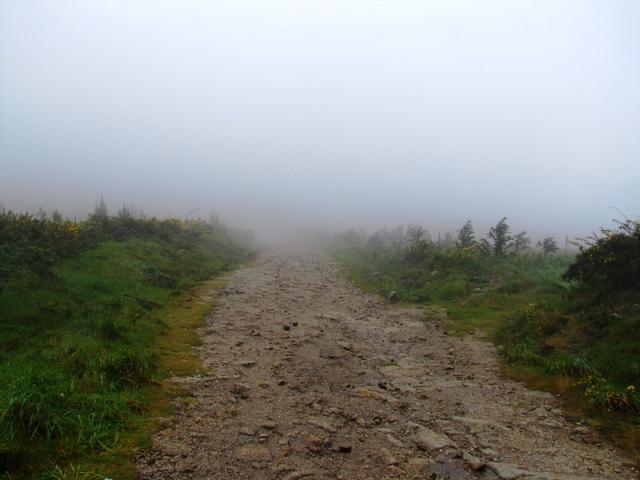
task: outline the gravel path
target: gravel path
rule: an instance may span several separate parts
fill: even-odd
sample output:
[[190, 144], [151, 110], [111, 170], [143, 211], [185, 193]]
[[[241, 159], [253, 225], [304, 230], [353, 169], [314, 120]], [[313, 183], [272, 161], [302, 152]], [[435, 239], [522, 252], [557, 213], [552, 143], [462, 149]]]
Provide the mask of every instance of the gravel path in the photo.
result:
[[376, 479], [395, 478], [578, 479], [593, 478], [624, 479], [639, 478], [630, 461], [588, 429], [566, 421], [553, 395], [529, 390], [521, 384], [501, 378], [493, 347], [480, 339], [447, 337], [438, 321], [426, 318], [420, 309], [393, 306], [357, 290], [340, 278], [336, 263], [319, 252], [297, 250], [265, 254], [255, 262], [232, 273], [203, 332], [202, 359], [209, 374], [175, 380], [184, 384], [188, 394], [176, 400], [176, 418], [164, 420], [150, 452], [138, 460], [140, 479], [289, 479]]

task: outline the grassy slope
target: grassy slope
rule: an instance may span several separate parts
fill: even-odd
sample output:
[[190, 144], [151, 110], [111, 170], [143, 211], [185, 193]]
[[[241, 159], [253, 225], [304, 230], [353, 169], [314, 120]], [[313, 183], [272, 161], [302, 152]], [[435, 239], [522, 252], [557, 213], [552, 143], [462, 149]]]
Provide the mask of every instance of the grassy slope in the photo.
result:
[[[614, 321], [606, 321], [613, 314], [586, 309], [584, 300], [570, 292], [569, 286], [560, 279], [572, 259], [568, 257], [541, 259], [533, 257], [479, 265], [480, 278], [456, 268], [444, 269], [433, 276], [433, 269], [422, 270], [399, 260], [399, 252], [378, 252], [375, 256], [365, 250], [340, 250], [335, 252], [343, 267], [345, 275], [363, 289], [387, 296], [391, 290], [398, 292], [400, 301], [422, 303], [428, 315], [440, 317], [453, 334], [465, 334], [480, 328], [502, 349], [507, 373], [536, 387], [563, 394], [571, 413], [582, 417], [607, 431], [615, 441], [632, 450], [640, 449], [640, 421], [634, 406], [621, 414], [605, 403], [639, 381], [640, 318], [638, 305], [628, 301], [614, 316]], [[592, 389], [585, 386], [584, 377], [589, 375], [598, 376]]]
[[559, 256], [547, 259], [529, 257], [514, 261], [482, 265], [477, 268], [482, 274], [473, 274], [454, 268], [449, 271], [408, 265], [399, 259], [400, 252], [381, 252], [373, 256], [362, 251], [342, 250], [335, 253], [343, 266], [345, 274], [363, 289], [386, 296], [391, 291], [396, 291], [401, 301], [422, 303], [431, 313], [436, 314], [444, 308], [447, 312], [448, 325], [452, 332], [459, 334], [472, 332], [475, 328], [481, 328], [493, 334], [504, 325], [506, 320], [513, 317], [529, 305], [536, 303], [555, 304], [567, 286], [559, 279], [571, 258]]
[[43, 475], [53, 478], [103, 478], [110, 475], [118, 478], [133, 475], [126, 459], [144, 445], [151, 425], [147, 419], [163, 408], [161, 380], [173, 372], [184, 373], [195, 371], [198, 363], [188, 349], [196, 340], [191, 327], [200, 323], [210, 306], [192, 302], [186, 292], [246, 257], [246, 253], [223, 234], [207, 233], [194, 244], [186, 245], [164, 240], [131, 239], [121, 242], [110, 241], [58, 265], [52, 278], [43, 278], [30, 274], [17, 278], [0, 293], [0, 385], [0, 470], [12, 472], [14, 478], [36, 478]]

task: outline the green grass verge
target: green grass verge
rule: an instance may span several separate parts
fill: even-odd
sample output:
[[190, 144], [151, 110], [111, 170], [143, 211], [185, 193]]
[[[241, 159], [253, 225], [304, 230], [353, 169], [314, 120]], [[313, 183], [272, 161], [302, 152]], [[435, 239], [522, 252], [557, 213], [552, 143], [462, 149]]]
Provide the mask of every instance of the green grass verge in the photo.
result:
[[129, 239], [121, 242], [109, 241], [55, 266], [54, 274], [46, 278], [29, 272], [15, 276], [0, 292], [0, 408], [0, 470], [8, 478], [135, 478], [131, 458], [148, 445], [156, 416], [168, 413], [167, 395], [172, 393], [163, 380], [171, 375], [193, 373], [200, 367], [191, 346], [199, 342], [193, 328], [200, 325], [211, 306], [193, 300], [216, 288], [214, 284], [202, 282], [215, 276], [248, 257], [247, 252], [224, 234], [207, 233], [190, 243], [177, 243], [167, 239]]
[[[474, 261], [472, 265], [464, 268], [457, 264], [450, 266], [425, 266], [403, 260], [401, 251], [378, 251], [373, 254], [364, 250], [345, 250], [333, 252], [342, 265], [344, 275], [365, 291], [387, 296], [391, 291], [395, 291], [400, 301], [423, 304], [428, 313], [441, 316], [453, 334], [464, 334], [480, 328], [493, 335], [505, 325], [505, 320], [516, 317], [523, 309], [542, 303], [550, 305], [558, 303], [568, 286], [560, 278], [570, 261], [570, 257], [559, 256], [546, 258], [532, 255], [515, 259], [509, 258], [498, 261]], [[446, 309], [447, 315], [441, 315]]]

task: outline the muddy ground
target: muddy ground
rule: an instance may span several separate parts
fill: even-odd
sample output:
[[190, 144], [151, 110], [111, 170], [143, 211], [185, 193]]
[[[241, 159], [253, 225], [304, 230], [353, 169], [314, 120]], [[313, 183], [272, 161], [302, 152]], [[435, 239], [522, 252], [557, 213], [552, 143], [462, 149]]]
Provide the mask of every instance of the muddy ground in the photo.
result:
[[176, 417], [163, 420], [151, 451], [138, 460], [141, 480], [192, 479], [376, 479], [395, 478], [508, 479], [639, 478], [631, 462], [586, 427], [564, 419], [558, 400], [551, 394], [529, 390], [520, 383], [501, 378], [494, 348], [480, 338], [447, 336], [438, 320], [426, 318], [420, 309], [389, 305], [379, 298], [360, 292], [340, 277], [337, 263], [319, 252], [298, 250], [264, 254], [257, 261], [230, 274], [213, 313], [208, 318], [200, 351], [207, 374], [175, 380], [184, 384], [187, 394], [175, 401]]

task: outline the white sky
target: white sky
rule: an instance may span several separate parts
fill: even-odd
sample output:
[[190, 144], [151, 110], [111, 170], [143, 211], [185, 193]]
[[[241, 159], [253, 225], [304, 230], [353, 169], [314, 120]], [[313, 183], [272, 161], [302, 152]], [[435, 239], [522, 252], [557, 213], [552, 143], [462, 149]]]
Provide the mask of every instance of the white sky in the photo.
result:
[[9, 209], [57, 208], [70, 215], [86, 214], [102, 192], [114, 211], [124, 200], [150, 214], [184, 214], [195, 207], [204, 216], [213, 208], [232, 223], [263, 230], [295, 225], [333, 229], [351, 226], [374, 229], [384, 225], [424, 223], [431, 231], [453, 229], [472, 218], [480, 231], [506, 214], [515, 228], [535, 234], [583, 235], [619, 216], [609, 205], [640, 216], [640, 0], [405, 1], [401, 0], [246, 1], [0, 0], [0, 202]]

